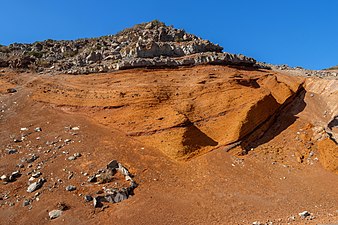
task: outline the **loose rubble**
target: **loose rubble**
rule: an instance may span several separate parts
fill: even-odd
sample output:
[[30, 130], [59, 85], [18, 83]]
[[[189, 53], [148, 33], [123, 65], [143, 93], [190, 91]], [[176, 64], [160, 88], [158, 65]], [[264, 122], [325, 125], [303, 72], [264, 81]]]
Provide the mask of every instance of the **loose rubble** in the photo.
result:
[[108, 164], [106, 169], [102, 169], [97, 173], [89, 178], [87, 182], [97, 182], [98, 184], [107, 183], [111, 182], [114, 175], [117, 172], [121, 173], [124, 177], [127, 182], [128, 180], [130, 184], [129, 187], [119, 189], [117, 188], [104, 188], [104, 195], [100, 195], [93, 197], [90, 195], [85, 195], [85, 201], [90, 202], [88, 201], [92, 201], [95, 208], [101, 207], [103, 206], [102, 202], [116, 203], [120, 202], [129, 198], [129, 196], [134, 195], [134, 189], [138, 186], [136, 182], [132, 179], [132, 176], [127, 169], [115, 160], [113, 160]]
[[97, 38], [87, 39], [81, 39], [73, 41], [60, 41], [48, 40], [31, 44], [21, 44], [15, 43], [8, 46], [3, 46], [0, 50], [0, 67], [5, 67], [25, 69], [32, 69], [40, 73], [50, 73], [59, 74], [63, 73], [74, 74], [82, 74], [106, 72], [117, 70], [141, 67], [169, 67], [188, 66], [204, 64], [237, 65], [253, 65], [256, 61], [252, 58], [241, 55], [226, 53], [222, 53], [223, 47], [188, 33], [180, 29], [176, 29], [171, 26], [167, 26], [161, 22], [156, 20], [148, 23], [139, 24], [131, 28], [126, 29], [115, 35], [110, 35]]

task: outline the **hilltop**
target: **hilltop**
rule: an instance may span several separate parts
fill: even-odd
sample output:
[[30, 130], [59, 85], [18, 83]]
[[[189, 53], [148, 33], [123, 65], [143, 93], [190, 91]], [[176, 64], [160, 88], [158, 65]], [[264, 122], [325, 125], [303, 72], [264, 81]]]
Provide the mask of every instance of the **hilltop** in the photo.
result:
[[83, 39], [71, 41], [60, 41], [48, 40], [31, 44], [23, 44], [15, 43], [8, 46], [0, 46], [0, 67], [7, 67], [19, 69], [30, 69], [37, 72], [48, 73], [84, 74], [102, 72], [142, 67], [150, 67], [154, 68], [167, 67], [190, 66], [204, 64], [237, 65], [253, 65], [257, 61], [248, 57], [222, 52], [223, 48], [208, 41], [171, 26], [167, 26], [162, 22], [156, 20], [151, 22], [136, 25], [132, 28], [128, 28], [114, 35], [110, 35], [97, 38]]
[[29, 44], [15, 44], [0, 47], [0, 131], [0, 208], [1, 224], [176, 224], [332, 224], [337, 222], [338, 150], [338, 80], [336, 71], [315, 71], [257, 62], [249, 57], [224, 52], [221, 46], [158, 21], [151, 21], [124, 30], [114, 35], [70, 41], [46, 41]]

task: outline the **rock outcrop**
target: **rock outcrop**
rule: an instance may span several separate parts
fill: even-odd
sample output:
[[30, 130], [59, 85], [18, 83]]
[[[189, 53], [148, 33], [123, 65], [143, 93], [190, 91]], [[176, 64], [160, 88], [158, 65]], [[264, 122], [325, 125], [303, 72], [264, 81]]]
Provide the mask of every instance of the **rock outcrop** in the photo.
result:
[[169, 69], [163, 70], [145, 70], [121, 71], [103, 76], [91, 75], [85, 77], [77, 76], [56, 76], [45, 81], [36, 88], [33, 98], [38, 101], [48, 102], [57, 106], [62, 106], [63, 111], [87, 114], [96, 121], [114, 129], [118, 129], [141, 142], [158, 149], [170, 157], [176, 159], [183, 159], [204, 153], [216, 148], [227, 146], [240, 141], [253, 134], [258, 136], [269, 127], [263, 125], [277, 114], [280, 109], [287, 104], [289, 99], [294, 98], [302, 86], [304, 78], [300, 77], [289, 77], [261, 70], [242, 70], [225, 66], [197, 66], [192, 68]]
[[171, 26], [167, 26], [161, 22], [156, 20], [151, 22], [140, 24], [122, 31], [115, 35], [111, 35], [97, 38], [85, 39], [81, 39], [73, 41], [60, 41], [48, 40], [31, 44], [21, 44], [15, 43], [8, 46], [0, 46], [0, 67], [7, 67], [25, 69], [32, 69], [38, 72], [45, 73], [56, 73], [83, 74], [103, 72], [141, 67], [173, 67], [206, 64], [239, 65], [253, 65], [256, 61], [249, 57], [222, 52], [222, 47], [207, 40], [204, 40], [181, 29], [176, 29]]

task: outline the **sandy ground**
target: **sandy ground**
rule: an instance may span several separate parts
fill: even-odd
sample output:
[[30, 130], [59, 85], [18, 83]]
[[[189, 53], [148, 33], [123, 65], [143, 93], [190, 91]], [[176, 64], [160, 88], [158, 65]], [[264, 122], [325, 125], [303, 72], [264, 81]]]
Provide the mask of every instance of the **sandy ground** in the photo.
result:
[[[211, 224], [251, 224], [256, 221], [263, 223], [284, 224], [338, 224], [337, 199], [338, 176], [335, 172], [337, 165], [333, 157], [338, 150], [336, 145], [324, 137], [314, 139], [314, 127], [318, 126], [311, 118], [324, 121], [331, 117], [332, 109], [319, 97], [313, 97], [309, 91], [305, 92], [283, 110], [262, 138], [251, 142], [249, 147], [253, 149], [246, 155], [239, 154], [243, 149], [239, 146], [227, 152], [223, 145], [186, 160], [176, 160], [152, 142], [130, 135], [126, 129], [138, 126], [137, 116], [133, 116], [136, 125], [121, 124], [113, 121], [109, 114], [115, 108], [105, 108], [107, 102], [114, 100], [100, 99], [104, 94], [96, 100], [88, 94], [79, 101], [69, 86], [75, 86], [83, 92], [94, 89], [107, 91], [103, 84], [119, 83], [123, 77], [123, 90], [131, 90], [141, 82], [136, 76], [143, 77], [143, 84], [160, 78], [140, 69], [118, 73], [84, 76], [59, 76], [51, 77], [44, 75], [22, 74], [6, 71], [0, 77], [1, 86], [0, 141], [0, 175], [7, 174], [19, 169], [15, 166], [20, 163], [25, 166], [19, 170], [23, 174], [14, 182], [0, 185], [1, 224]], [[104, 185], [94, 185], [87, 182], [88, 178], [83, 173], [93, 174], [114, 158], [129, 169], [139, 186], [135, 190], [135, 195], [126, 200], [116, 204], [105, 204], [105, 208], [94, 208], [92, 203], [85, 202], [83, 196], [87, 194], [95, 195]], [[28, 172], [38, 169], [47, 181], [40, 189], [33, 193], [26, 193], [29, 177]], [[199, 78], [196, 73], [200, 72], [205, 78], [205, 83], [211, 80], [208, 70], [221, 67], [203, 66], [192, 69], [188, 68], [182, 70], [187, 76], [187, 81]], [[69, 207], [58, 219], [50, 220], [47, 213], [56, 208], [61, 201]], [[57, 90], [67, 97], [57, 98], [53, 95], [40, 95], [45, 91], [46, 83], [51, 86], [58, 85]], [[161, 70], [157, 73], [166, 74], [167, 78], [161, 77], [161, 82], [167, 82], [169, 87], [171, 79], [178, 79], [174, 70]], [[20, 161], [28, 158], [33, 154], [40, 156], [32, 164]], [[77, 151], [83, 155], [72, 162], [66, 159]], [[236, 69], [245, 75], [255, 77], [259, 75], [257, 71], [244, 71]], [[22, 142], [16, 143], [12, 140], [21, 134], [28, 134]], [[306, 210], [311, 213], [311, 217], [302, 218], [297, 214]], [[65, 191], [65, 187], [71, 184], [78, 188], [72, 192]], [[15, 154], [7, 154], [7, 148], [14, 148], [19, 151]], [[328, 152], [329, 161], [321, 158], [320, 152]], [[23, 206], [24, 199], [34, 199], [29, 206]], [[331, 166], [329, 171], [322, 166], [321, 159]], [[16, 88], [16, 93], [6, 93], [7, 88]], [[314, 113], [314, 105], [320, 105], [322, 109]], [[128, 104], [143, 104], [138, 102], [128, 99]], [[35, 127], [42, 127], [42, 132], [34, 132]], [[80, 127], [78, 131], [70, 130], [73, 126]], [[224, 67], [224, 74], [233, 69]], [[104, 123], [104, 116], [110, 121]], [[142, 126], [143, 115], [139, 119]], [[261, 71], [263, 75], [270, 71]], [[21, 132], [20, 128], [29, 128]], [[45, 143], [55, 141], [53, 145]], [[65, 143], [66, 138], [72, 141]], [[327, 113], [322, 113], [328, 107]]]

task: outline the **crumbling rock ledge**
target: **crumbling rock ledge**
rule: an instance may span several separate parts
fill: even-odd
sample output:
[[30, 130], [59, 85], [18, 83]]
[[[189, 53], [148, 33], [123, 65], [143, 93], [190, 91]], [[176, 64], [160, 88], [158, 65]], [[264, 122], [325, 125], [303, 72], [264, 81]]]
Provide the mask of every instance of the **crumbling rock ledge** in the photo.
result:
[[222, 47], [207, 40], [204, 40], [181, 29], [176, 29], [171, 26], [167, 26], [161, 22], [156, 20], [148, 23], [139, 24], [124, 30], [115, 35], [104, 36], [99, 38], [83, 39], [71, 41], [60, 41], [48, 40], [31, 44], [21, 44], [15, 43], [8, 46], [0, 46], [0, 67], [8, 67], [16, 69], [30, 69], [40, 73], [65, 74], [84, 74], [104, 72], [142, 67], [160, 68], [164, 67], [169, 68], [183, 66], [191, 66], [205, 64], [232, 65], [239, 65], [252, 66], [257, 62], [253, 59], [242, 55], [238, 55], [222, 52]]

